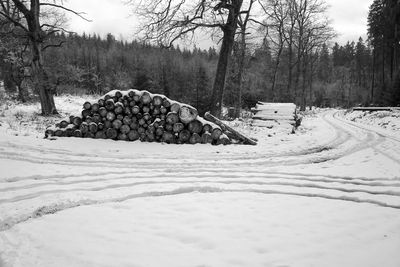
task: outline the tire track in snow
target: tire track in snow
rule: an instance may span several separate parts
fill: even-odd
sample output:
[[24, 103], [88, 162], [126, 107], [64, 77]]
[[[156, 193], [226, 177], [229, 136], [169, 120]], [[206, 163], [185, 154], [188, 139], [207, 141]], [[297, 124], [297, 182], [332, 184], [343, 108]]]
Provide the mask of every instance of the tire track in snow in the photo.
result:
[[[187, 173], [187, 170], [179, 169], [178, 166], [174, 167], [169, 166], [168, 168], [152, 169], [150, 170], [137, 166], [134, 168], [127, 168], [123, 171], [108, 171], [96, 172], [78, 173], [62, 174], [42, 175], [20, 176], [5, 178], [3, 183], [10, 183], [28, 180], [33, 180], [37, 181], [46, 180], [58, 180], [74, 177], [92, 177], [110, 175], [129, 175], [130, 178], [141, 173], [152, 173], [153, 175], [148, 177], [158, 177], [158, 175], [154, 175], [154, 173], [164, 174], [168, 172], [169, 176], [173, 174], [180, 175]], [[253, 167], [247, 168], [242, 168], [241, 166], [240, 170], [235, 170], [235, 173], [244, 173], [244, 176], [253, 175], [261, 175], [277, 177], [301, 177], [301, 179], [306, 179], [309, 177], [322, 178], [336, 180], [354, 181], [357, 180], [370, 182], [393, 181], [400, 181], [400, 177], [390, 178], [372, 178], [357, 176], [350, 177], [334, 175], [292, 172], [272, 171], [268, 168], [259, 168], [256, 171]], [[195, 173], [228, 173], [235, 176], [232, 172], [232, 168], [221, 166], [223, 167], [215, 168], [204, 167], [201, 165], [197, 165]]]
[[22, 215], [17, 218], [8, 218], [0, 222], [0, 231], [4, 231], [10, 229], [15, 225], [32, 219], [59, 212], [68, 209], [81, 206], [95, 205], [108, 203], [121, 202], [138, 198], [149, 197], [158, 197], [171, 196], [192, 193], [254, 193], [263, 194], [286, 195], [304, 197], [319, 198], [331, 200], [347, 201], [356, 203], [371, 204], [387, 208], [400, 209], [400, 205], [394, 205], [385, 203], [381, 201], [361, 199], [357, 197], [343, 196], [333, 196], [324, 194], [312, 193], [306, 193], [290, 192], [274, 190], [246, 189], [222, 189], [217, 187], [203, 186], [196, 186], [194, 187], [183, 187], [167, 191], [154, 191], [128, 195], [123, 197], [119, 197], [102, 200], [91, 200], [71, 201], [64, 203], [59, 203], [47, 205], [40, 207], [31, 213]]
[[[400, 164], [400, 138], [391, 135], [385, 134], [381, 131], [369, 128], [357, 123], [349, 121], [339, 116], [340, 112], [338, 111], [333, 114], [333, 118], [339, 121], [349, 127], [372, 133], [377, 136], [382, 141], [377, 143], [367, 144], [367, 146], [372, 148], [399, 164]], [[387, 149], [397, 152], [395, 157], [387, 152]], [[383, 148], [378, 147], [382, 146]]]
[[[0, 199], [0, 204], [16, 202], [24, 200], [27, 200], [51, 194], [56, 194], [67, 193], [103, 191], [111, 189], [115, 189], [133, 187], [141, 185], [169, 185], [173, 184], [180, 185], [192, 184], [202, 182], [200, 183], [225, 184], [250, 185], [279, 185], [292, 187], [317, 189], [332, 190], [348, 193], [364, 193], [374, 195], [400, 196], [400, 191], [387, 190], [369, 190], [358, 188], [359, 189], [354, 189], [332, 186], [325, 186], [316, 184], [308, 183], [279, 182], [264, 182], [260, 181], [238, 180], [214, 181], [216, 180], [186, 180], [185, 181], [179, 180], [155, 181], [147, 181], [128, 183], [107, 185], [103, 186], [66, 189], [60, 189], [44, 190], [7, 199]], [[211, 177], [203, 177], [206, 178], [213, 178]]]
[[[400, 187], [400, 182], [381, 182], [385, 179], [379, 179], [372, 181], [368, 178], [367, 181], [354, 181], [359, 178], [353, 178], [349, 179], [343, 178], [330, 178], [327, 176], [315, 176], [321, 178], [307, 178], [307, 176], [303, 175], [296, 176], [295, 174], [290, 176], [286, 175], [280, 175], [266, 174], [262, 172], [257, 173], [253, 172], [236, 172], [233, 174], [229, 172], [213, 171], [200, 171], [190, 174], [179, 172], [174, 173], [168, 172], [168, 176], [165, 176], [166, 172], [148, 172], [152, 175], [137, 174], [133, 175], [126, 172], [114, 172], [93, 174], [76, 176], [70, 175], [60, 175], [56, 178], [49, 176], [46, 178], [42, 177], [33, 180], [37, 183], [31, 183], [20, 185], [0, 188], [0, 192], [7, 192], [11, 191], [31, 189], [49, 186], [55, 186], [59, 187], [67, 185], [87, 184], [111, 181], [132, 180], [138, 179], [142, 180], [147, 179], [155, 179], [169, 177], [179, 177], [180, 180], [199, 179], [194, 181], [203, 181], [200, 179], [207, 177], [215, 177], [229, 179], [229, 178], [236, 179], [246, 178], [252, 180], [256, 179], [277, 180], [300, 181], [326, 183], [331, 184], [352, 185], [376, 187]], [[74, 179], [78, 177], [96, 177], [109, 175], [113, 174], [125, 174], [125, 175], [103, 178], [99, 178], [76, 180], [70, 180], [70, 178]], [[58, 180], [62, 177], [62, 181]]]

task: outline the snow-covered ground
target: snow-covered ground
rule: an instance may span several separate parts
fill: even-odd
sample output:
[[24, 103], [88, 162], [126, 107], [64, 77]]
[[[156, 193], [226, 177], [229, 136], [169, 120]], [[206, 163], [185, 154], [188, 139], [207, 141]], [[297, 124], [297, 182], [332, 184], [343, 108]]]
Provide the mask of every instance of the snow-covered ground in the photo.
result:
[[[44, 120], [33, 113], [34, 108], [28, 105], [0, 109], [0, 266], [241, 266], [400, 266], [400, 132], [379, 127], [375, 124], [360, 124], [343, 111], [323, 110], [305, 116], [301, 127], [296, 134], [288, 134], [271, 129], [258, 127], [248, 127], [243, 123], [235, 123], [246, 134], [258, 138], [259, 144], [255, 146], [168, 145], [164, 144], [69, 138], [50, 140], [42, 139], [45, 124], [51, 124], [61, 118]], [[56, 100], [63, 115], [78, 111], [83, 100], [60, 97]], [[17, 120], [16, 113], [23, 114]]]
[[352, 121], [360, 123], [380, 127], [388, 130], [395, 131], [400, 131], [400, 109], [396, 109], [392, 111], [376, 111], [372, 112], [366, 111], [356, 111], [346, 112], [345, 118]]

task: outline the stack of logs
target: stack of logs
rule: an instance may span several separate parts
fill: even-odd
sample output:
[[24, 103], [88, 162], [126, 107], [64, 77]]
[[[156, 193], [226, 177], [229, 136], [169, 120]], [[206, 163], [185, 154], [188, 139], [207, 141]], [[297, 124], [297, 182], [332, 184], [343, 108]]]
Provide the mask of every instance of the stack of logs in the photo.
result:
[[46, 137], [54, 136], [61, 137], [77, 137], [134, 141], [160, 142], [181, 144], [188, 143], [192, 144], [203, 143], [208, 143], [216, 145], [222, 144], [224, 145], [233, 143], [232, 136], [228, 137], [219, 126], [200, 117], [196, 109], [188, 105], [173, 101], [162, 95], [152, 94], [146, 91], [141, 91], [133, 89], [126, 91], [121, 91], [115, 90], [108, 93], [101, 98], [95, 103], [85, 102], [80, 116], [70, 116], [68, 120], [63, 120], [54, 127], [48, 128], [45, 133]]

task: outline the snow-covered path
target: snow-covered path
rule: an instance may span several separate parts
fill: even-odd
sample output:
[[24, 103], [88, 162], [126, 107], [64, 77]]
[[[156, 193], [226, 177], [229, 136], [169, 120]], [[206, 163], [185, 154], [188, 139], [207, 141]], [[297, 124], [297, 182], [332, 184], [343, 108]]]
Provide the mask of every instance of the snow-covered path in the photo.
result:
[[56, 266], [334, 266], [400, 266], [400, 134], [357, 124], [343, 119], [340, 112], [332, 110], [304, 120], [305, 126], [312, 130], [302, 134], [271, 138], [260, 138], [259, 146], [250, 146], [169, 145], [66, 138], [51, 141], [26, 137], [14, 137], [0, 132], [0, 266]]

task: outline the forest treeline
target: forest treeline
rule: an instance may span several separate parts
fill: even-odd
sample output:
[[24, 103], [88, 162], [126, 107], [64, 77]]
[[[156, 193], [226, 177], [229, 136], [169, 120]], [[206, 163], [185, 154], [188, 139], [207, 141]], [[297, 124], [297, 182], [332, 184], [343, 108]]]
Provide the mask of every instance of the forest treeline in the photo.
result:
[[[95, 35], [60, 34], [52, 37], [64, 43], [61, 47], [49, 48], [44, 55], [45, 66], [58, 94], [68, 93], [77, 94], [102, 94], [115, 88], [123, 89], [136, 88], [164, 94], [174, 99], [189, 103], [201, 109], [208, 103], [218, 55], [216, 49], [202, 50], [197, 48], [190, 50], [177, 48], [164, 49], [154, 46], [137, 42], [117, 41], [111, 33], [105, 39]], [[347, 106], [367, 103], [372, 97], [371, 83], [372, 69], [372, 52], [369, 46], [360, 38], [357, 43], [349, 42], [343, 46], [336, 43], [331, 50], [327, 44], [323, 45], [321, 51], [312, 55], [312, 70], [308, 79], [307, 96], [311, 95], [310, 105], [319, 106]], [[287, 91], [288, 73], [288, 52], [283, 50], [276, 80], [275, 99], [273, 97], [271, 86], [276, 58], [267, 42], [246, 53], [247, 60], [243, 88], [242, 102], [244, 107], [253, 105], [257, 100], [285, 102], [293, 100], [293, 95]], [[20, 47], [15, 46], [13, 51], [1, 56], [2, 77], [7, 92], [19, 94], [23, 101], [31, 94], [27, 70], [23, 57], [18, 57]], [[224, 100], [226, 105], [233, 105], [235, 96], [234, 82], [235, 70], [235, 59], [233, 54]]]
[[[276, 102], [294, 102], [300, 106], [341, 107], [348, 107], [356, 105], [398, 105], [400, 100], [399, 51], [399, 4], [393, 0], [373, 0], [368, 19], [368, 40], [351, 40], [345, 44], [331, 43], [333, 36], [330, 32], [322, 39], [315, 32], [315, 38], [311, 39], [307, 31], [308, 24], [304, 24], [303, 33], [291, 24], [290, 15], [279, 23], [278, 17], [270, 17], [264, 22], [271, 25], [269, 30], [260, 41], [252, 41], [251, 45], [246, 46], [243, 55], [243, 39], [236, 38], [229, 63], [223, 101], [226, 106], [234, 106], [239, 102], [242, 107], [252, 107], [258, 100]], [[166, 48], [135, 40], [130, 42], [118, 40], [110, 33], [105, 38], [95, 35], [55, 32], [49, 35], [43, 48], [43, 63], [48, 77], [48, 81], [56, 94], [70, 93], [75, 94], [101, 94], [116, 88], [120, 89], [135, 88], [164, 94], [173, 99], [192, 104], [202, 113], [208, 109], [218, 60], [218, 50], [214, 48], [206, 50], [197, 48], [187, 49], [176, 46]], [[31, 79], [32, 73], [31, 68], [30, 47], [24, 38], [19, 38], [17, 34], [9, 35], [7, 23], [3, 23], [0, 42], [0, 78], [3, 82], [7, 93], [25, 101], [39, 93], [34, 91]], [[277, 7], [271, 4], [269, 7], [272, 12]], [[260, 26], [259, 34], [266, 30]], [[242, 89], [238, 95], [238, 83]]]

